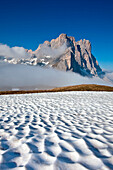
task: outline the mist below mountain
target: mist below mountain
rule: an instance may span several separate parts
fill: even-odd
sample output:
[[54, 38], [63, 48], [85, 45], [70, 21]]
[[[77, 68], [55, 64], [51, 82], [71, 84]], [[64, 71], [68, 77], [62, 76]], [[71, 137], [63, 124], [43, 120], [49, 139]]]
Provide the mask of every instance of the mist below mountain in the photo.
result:
[[84, 77], [76, 73], [71, 72], [67, 72], [61, 71], [51, 68], [44, 68], [37, 66], [31, 66], [18, 64], [16, 65], [2, 62], [1, 64], [0, 62], [0, 90], [18, 90], [18, 89], [22, 90], [22, 89], [26, 90], [35, 89], [50, 89], [55, 87], [59, 87], [72, 85], [87, 84], [94, 84], [109, 85], [113, 85], [97, 77], [92, 78]]

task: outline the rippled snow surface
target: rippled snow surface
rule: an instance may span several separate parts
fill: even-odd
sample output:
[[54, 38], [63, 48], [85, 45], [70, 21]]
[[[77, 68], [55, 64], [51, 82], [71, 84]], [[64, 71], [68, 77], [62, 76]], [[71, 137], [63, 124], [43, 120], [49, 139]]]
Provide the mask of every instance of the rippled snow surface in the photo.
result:
[[86, 170], [84, 169], [98, 170], [113, 169], [113, 93], [103, 92], [66, 92], [62, 93], [52, 93], [34, 94], [16, 95], [12, 95], [0, 96], [0, 170], [6, 169], [25, 170], [55, 170]]

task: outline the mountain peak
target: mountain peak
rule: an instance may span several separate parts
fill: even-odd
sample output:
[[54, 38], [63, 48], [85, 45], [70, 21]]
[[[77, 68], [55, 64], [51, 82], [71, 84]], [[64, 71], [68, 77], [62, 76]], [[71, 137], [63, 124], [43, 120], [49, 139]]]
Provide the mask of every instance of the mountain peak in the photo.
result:
[[95, 76], [99, 76], [101, 77], [104, 73], [100, 67], [97, 60], [96, 59], [91, 52], [91, 45], [90, 41], [85, 39], [81, 39], [81, 40], [76, 42], [74, 37], [72, 36], [67, 36], [67, 34], [63, 33], [62, 33], [55, 39], [50, 40], [52, 41], [48, 41], [46, 40], [42, 45], [41, 43], [35, 51], [29, 50], [25, 50], [26, 53], [30, 55], [27, 56], [31, 56], [31, 58], [25, 59], [17, 60], [13, 58], [12, 60], [10, 59], [5, 59], [5, 61], [9, 61], [8, 62], [24, 64], [37, 65], [48, 67], [52, 67], [61, 70], [66, 71], [70, 71], [81, 74], [81, 75], [86, 76], [91, 76], [89, 77]]
[[[74, 37], [72, 36], [67, 36], [67, 34], [62, 33], [56, 39], [52, 39], [49, 43], [49, 41], [45, 41], [43, 45], [42, 43], [42, 46], [39, 46], [37, 53], [37, 57], [42, 56], [51, 56], [51, 60], [50, 57], [47, 61], [47, 59], [48, 58], [44, 59], [49, 67], [50, 64], [52, 68], [53, 67], [57, 69], [68, 71], [70, 70], [71, 71], [76, 72], [82, 75], [92, 76], [99, 76], [103, 74], [102, 70], [99, 65], [95, 57], [92, 55], [91, 50], [91, 45], [90, 41], [85, 39], [81, 39], [81, 40], [76, 42]], [[48, 46], [44, 46], [44, 44], [47, 45]]]
[[61, 39], [66, 38], [67, 38], [67, 34], [62, 33], [62, 34], [59, 35], [59, 38], [63, 38]]

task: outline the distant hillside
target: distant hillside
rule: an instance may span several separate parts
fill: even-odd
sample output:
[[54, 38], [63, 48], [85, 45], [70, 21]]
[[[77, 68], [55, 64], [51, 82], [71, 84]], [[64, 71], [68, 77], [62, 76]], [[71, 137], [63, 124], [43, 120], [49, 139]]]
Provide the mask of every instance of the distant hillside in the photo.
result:
[[21, 91], [0, 91], [0, 95], [4, 95], [15, 94], [21, 94], [36, 93], [40, 93], [55, 92], [59, 92], [74, 91], [104, 91], [113, 92], [113, 87], [109, 86], [105, 86], [101, 85], [90, 84], [86, 85], [87, 84], [83, 85], [85, 84], [81, 85], [71, 86], [56, 88], [49, 90], [37, 90]]

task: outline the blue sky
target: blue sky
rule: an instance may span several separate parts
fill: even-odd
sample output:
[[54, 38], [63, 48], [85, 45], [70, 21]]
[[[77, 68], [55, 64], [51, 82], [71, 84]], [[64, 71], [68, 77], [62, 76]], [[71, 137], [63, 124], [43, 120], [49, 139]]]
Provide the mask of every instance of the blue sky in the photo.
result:
[[0, 3], [0, 43], [6, 44], [10, 46], [22, 46], [25, 48], [35, 50], [39, 44], [44, 42], [46, 40], [50, 40], [58, 37], [60, 33], [65, 33], [70, 36], [74, 36], [77, 41], [81, 39], [90, 39], [92, 46], [92, 52], [99, 62], [103, 67], [112, 69], [113, 65], [113, 0], [70, 0], [66, 1], [62, 0], [20, 0], [1, 0]]

